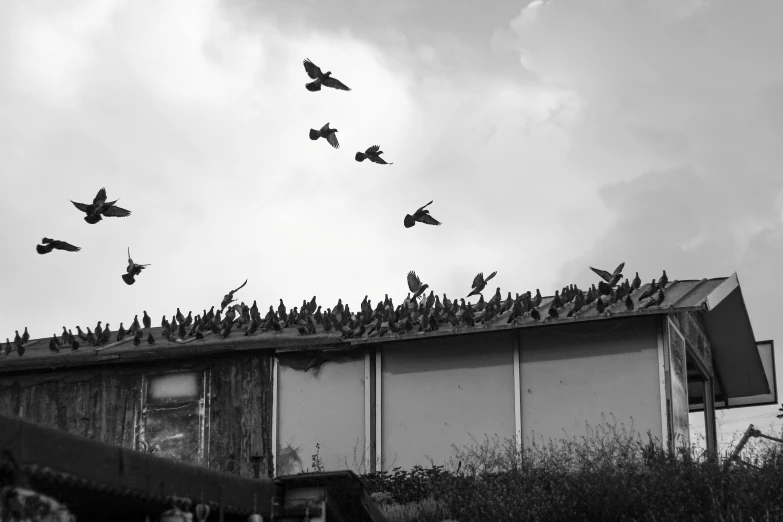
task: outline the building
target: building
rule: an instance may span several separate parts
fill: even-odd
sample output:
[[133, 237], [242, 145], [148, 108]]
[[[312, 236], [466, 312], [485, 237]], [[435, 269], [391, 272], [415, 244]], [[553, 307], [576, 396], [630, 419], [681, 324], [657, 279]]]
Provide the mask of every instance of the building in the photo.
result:
[[638, 297], [647, 285], [632, 293], [635, 308], [629, 312], [621, 302], [599, 315], [593, 305], [574, 317], [545, 320], [551, 297], [542, 300], [540, 322], [527, 317], [519, 324], [508, 324], [505, 313], [486, 326], [464, 327], [453, 333], [449, 324], [433, 332], [340, 341], [339, 333], [299, 334], [295, 328], [246, 336], [236, 332], [226, 339], [211, 337], [169, 343], [159, 337], [160, 328], [151, 329], [157, 343], [134, 347], [130, 341], [52, 354], [45, 339], [28, 343], [25, 355], [0, 358], [0, 412], [95, 439], [246, 477], [279, 476], [317, 467], [312, 458], [317, 453], [322, 469], [363, 471], [444, 463], [456, 446], [495, 436], [525, 445], [531, 438], [584, 435], [586, 424], [594, 426], [610, 415], [643, 435], [648, 432], [671, 447], [689, 440], [688, 411], [704, 411], [709, 450], [716, 451], [715, 409], [777, 403], [773, 341], [756, 342], [736, 274], [726, 278], [669, 282], [663, 304], [639, 310]]

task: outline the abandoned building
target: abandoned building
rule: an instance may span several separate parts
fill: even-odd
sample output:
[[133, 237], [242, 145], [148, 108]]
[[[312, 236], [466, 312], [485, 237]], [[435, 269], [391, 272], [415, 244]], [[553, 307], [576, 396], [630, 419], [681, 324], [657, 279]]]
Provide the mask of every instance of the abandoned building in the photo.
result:
[[164, 341], [154, 327], [155, 344], [136, 347], [129, 341], [51, 353], [46, 339], [28, 342], [25, 355], [0, 357], [0, 413], [94, 439], [246, 477], [287, 475], [314, 468], [313, 455], [319, 455], [321, 469], [365, 471], [445, 463], [452, 454], [452, 443], [460, 447], [488, 438], [510, 439], [523, 446], [531, 439], [584, 435], [586, 425], [595, 426], [611, 415], [643, 436], [648, 432], [671, 447], [689, 440], [688, 411], [704, 411], [708, 449], [716, 450], [715, 409], [776, 403], [777, 399], [773, 343], [756, 341], [736, 274], [729, 277], [669, 282], [663, 304], [639, 310], [638, 296], [647, 284], [632, 294], [636, 307], [628, 311], [622, 302], [599, 314], [593, 306], [576, 317], [544, 320], [551, 297], [542, 300], [540, 322], [527, 317], [519, 324], [507, 324], [507, 313], [485, 326], [452, 330], [447, 324], [436, 331], [340, 341], [340, 333], [301, 335], [295, 328], [220, 338], [208, 334], [203, 340]]

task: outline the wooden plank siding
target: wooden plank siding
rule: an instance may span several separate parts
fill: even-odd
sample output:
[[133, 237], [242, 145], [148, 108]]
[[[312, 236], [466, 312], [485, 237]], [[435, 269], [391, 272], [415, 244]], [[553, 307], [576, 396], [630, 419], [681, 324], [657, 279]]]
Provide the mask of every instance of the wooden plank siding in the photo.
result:
[[214, 356], [192, 361], [173, 361], [155, 364], [92, 367], [84, 369], [0, 376], [0, 414], [21, 418], [45, 426], [128, 448], [138, 449], [138, 423], [142, 416], [142, 378], [175, 371], [197, 372], [201, 379], [206, 369], [209, 377], [206, 416], [206, 463], [209, 468], [245, 477], [272, 476], [271, 416], [272, 394], [271, 388], [272, 360], [269, 353], [244, 353], [240, 355]]

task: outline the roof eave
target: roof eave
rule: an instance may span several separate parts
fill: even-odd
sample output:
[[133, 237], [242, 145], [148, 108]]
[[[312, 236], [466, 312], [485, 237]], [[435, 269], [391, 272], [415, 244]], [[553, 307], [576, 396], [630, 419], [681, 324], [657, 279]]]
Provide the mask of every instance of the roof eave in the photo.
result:
[[713, 362], [715, 371], [720, 375], [723, 385], [723, 392], [729, 398], [744, 397], [771, 393], [769, 387], [736, 272], [705, 297], [706, 309], [704, 313], [704, 321], [708, 337], [713, 348]]

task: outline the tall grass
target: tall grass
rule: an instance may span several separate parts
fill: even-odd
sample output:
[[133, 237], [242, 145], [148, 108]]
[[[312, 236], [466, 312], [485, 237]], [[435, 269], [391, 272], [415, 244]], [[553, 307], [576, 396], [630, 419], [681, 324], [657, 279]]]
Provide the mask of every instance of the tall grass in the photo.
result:
[[373, 496], [391, 522], [494, 521], [596, 521], [600, 520], [635, 521], [746, 521], [783, 520], [783, 445], [753, 438], [743, 450], [742, 458], [757, 468], [734, 464], [724, 473], [721, 466], [729, 451], [711, 460], [698, 445], [681, 446], [673, 455], [648, 433], [645, 440], [630, 427], [604, 421], [603, 425], [588, 429], [587, 435], [546, 441], [531, 435], [520, 451], [511, 440], [500, 441], [497, 437], [459, 448], [453, 445], [453, 457], [445, 466], [415, 467], [411, 470], [395, 469], [362, 475]]

